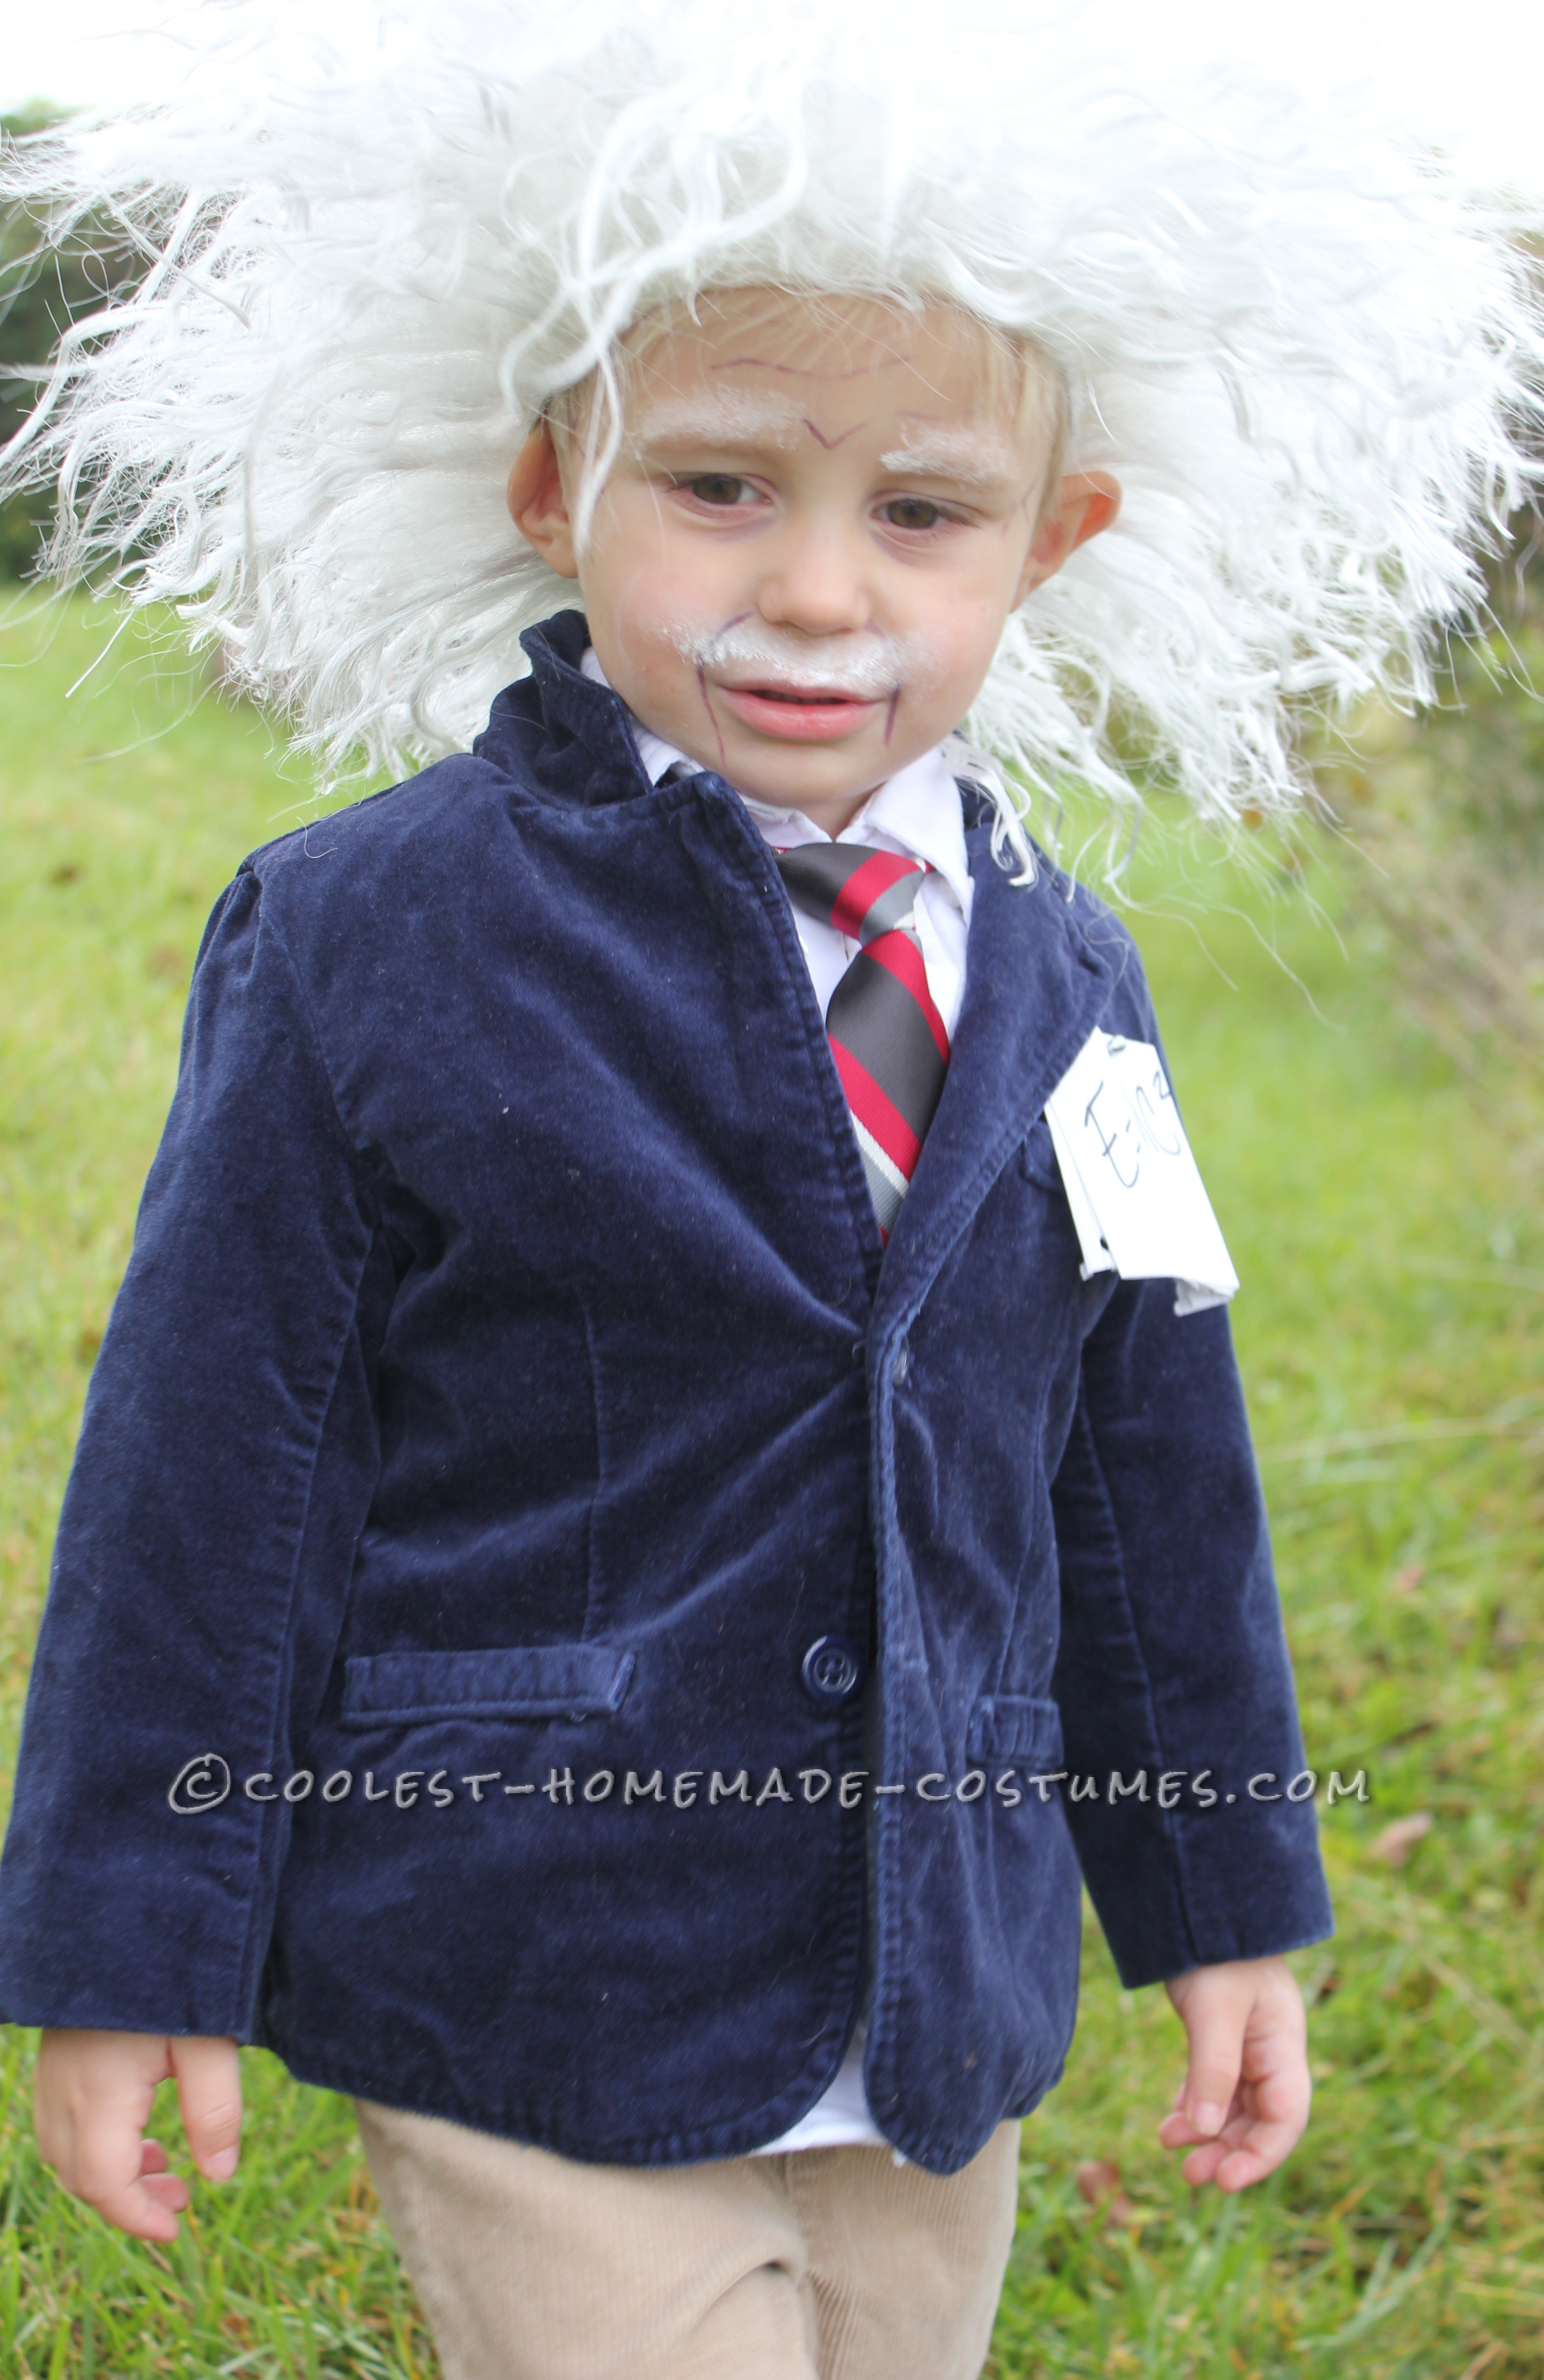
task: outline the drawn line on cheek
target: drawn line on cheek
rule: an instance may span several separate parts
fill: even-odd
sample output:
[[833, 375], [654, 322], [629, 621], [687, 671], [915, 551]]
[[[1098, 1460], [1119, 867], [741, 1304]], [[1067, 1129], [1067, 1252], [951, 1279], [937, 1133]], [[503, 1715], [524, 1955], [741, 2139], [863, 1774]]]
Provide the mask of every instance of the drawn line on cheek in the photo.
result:
[[721, 730], [709, 698], [705, 664], [699, 661], [697, 667], [698, 681], [702, 702], [713, 730], [722, 763], [726, 762], [726, 755]]
[[752, 616], [752, 611], [748, 608], [738, 614], [733, 615], [722, 625], [719, 630], [715, 632], [713, 640], [715, 644], [740, 624]]

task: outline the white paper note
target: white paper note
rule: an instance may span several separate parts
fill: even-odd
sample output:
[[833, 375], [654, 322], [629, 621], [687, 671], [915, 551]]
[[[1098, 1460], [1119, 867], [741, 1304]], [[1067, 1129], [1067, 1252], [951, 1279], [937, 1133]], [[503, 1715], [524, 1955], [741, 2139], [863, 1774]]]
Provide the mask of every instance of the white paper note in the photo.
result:
[[1184, 1132], [1155, 1047], [1095, 1030], [1047, 1102], [1045, 1111], [1082, 1252], [1084, 1278], [1109, 1269], [1126, 1279], [1173, 1278], [1176, 1311], [1183, 1315], [1227, 1301], [1237, 1290], [1238, 1281]]

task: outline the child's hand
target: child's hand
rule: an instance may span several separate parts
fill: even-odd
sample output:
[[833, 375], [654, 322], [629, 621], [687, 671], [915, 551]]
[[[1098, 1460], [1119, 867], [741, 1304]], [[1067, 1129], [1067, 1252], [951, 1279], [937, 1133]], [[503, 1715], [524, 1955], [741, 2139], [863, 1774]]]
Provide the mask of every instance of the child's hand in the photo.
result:
[[236, 2042], [225, 2037], [165, 2036], [105, 2031], [45, 2029], [41, 2037], [34, 2081], [35, 2126], [41, 2153], [65, 2187], [129, 2235], [160, 2242], [178, 2234], [177, 2211], [190, 2203], [188, 2183], [167, 2169], [166, 2153], [156, 2140], [141, 2138], [158, 2083], [175, 2075], [187, 2137], [199, 2170], [209, 2180], [226, 2180], [237, 2168], [242, 2109], [239, 2070]]
[[1306, 2015], [1300, 1990], [1283, 1958], [1274, 1957], [1198, 1968], [1170, 1979], [1165, 1986], [1186, 2029], [1189, 2066], [1158, 2136], [1166, 2148], [1200, 2144], [1182, 2166], [1184, 2179], [1195, 2187], [1213, 2180], [1225, 2193], [1238, 2191], [1268, 2175], [1287, 2156], [1306, 2128], [1311, 2095], [1306, 2041]]

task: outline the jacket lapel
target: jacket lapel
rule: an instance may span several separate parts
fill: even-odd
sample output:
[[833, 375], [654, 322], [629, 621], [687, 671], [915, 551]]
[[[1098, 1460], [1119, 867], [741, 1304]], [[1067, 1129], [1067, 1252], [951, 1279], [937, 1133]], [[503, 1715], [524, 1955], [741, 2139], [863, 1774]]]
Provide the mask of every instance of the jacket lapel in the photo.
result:
[[944, 1259], [1097, 1023], [1116, 978], [1117, 938], [1112, 937], [1112, 959], [1095, 947], [1070, 900], [1067, 880], [1043, 861], [1034, 884], [1015, 884], [991, 855], [989, 825], [983, 820], [967, 832], [974, 891], [964, 1002], [956, 1023], [945, 1087], [881, 1267], [875, 1320], [915, 1313]]
[[[873, 1319], [903, 1330], [1018, 1142], [1022, 1140], [1099, 1019], [1116, 978], [1124, 937], [1112, 926], [1108, 958], [1088, 936], [1086, 909], [1073, 904], [1069, 880], [1042, 858], [1035, 882], [1017, 885], [991, 855], [991, 804], [979, 789], [962, 780], [973, 898], [964, 1002], [956, 1023], [945, 1087], [879, 1269]], [[553, 782], [570, 802], [616, 801], [649, 790], [620, 696], [584, 678], [578, 666], [589, 634], [582, 613], [569, 610], [521, 636], [534, 673], [499, 696], [480, 749]]]

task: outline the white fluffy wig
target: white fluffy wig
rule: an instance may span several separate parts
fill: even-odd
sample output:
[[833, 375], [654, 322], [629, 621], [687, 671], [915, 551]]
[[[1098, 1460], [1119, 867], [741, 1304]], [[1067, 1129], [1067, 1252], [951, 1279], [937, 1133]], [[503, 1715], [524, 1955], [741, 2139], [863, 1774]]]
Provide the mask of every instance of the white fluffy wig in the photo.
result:
[[69, 332], [34, 418], [0, 463], [0, 490], [56, 479], [61, 500], [49, 568], [178, 608], [256, 698], [280, 709], [331, 778], [359, 764], [396, 769], [468, 745], [498, 686], [524, 670], [517, 632], [574, 598], [512, 529], [503, 498], [511, 460], [546, 402], [604, 362], [616, 336], [660, 302], [738, 285], [955, 302], [1052, 358], [1070, 392], [1069, 467], [1113, 470], [1125, 489], [1121, 516], [1010, 619], [967, 734], [1022, 779], [1001, 826], [1022, 852], [1019, 805], [1071, 778], [1129, 803], [1125, 754], [1214, 819], [1292, 808], [1302, 786], [1291, 752], [1291, 709], [1426, 694], [1432, 639], [1471, 618], [1483, 591], [1476, 562], [1538, 479], [1540, 316], [1504, 213], [1462, 191], [1437, 164], [1272, 88], [1135, 89], [1079, 9], [860, 0], [436, 0], [388, 17], [370, 62], [300, 76], [242, 7], [201, 12], [225, 29], [163, 106], [78, 122], [11, 152], [1, 189], [63, 231], [84, 217], [115, 219], [148, 268], [134, 292]]

